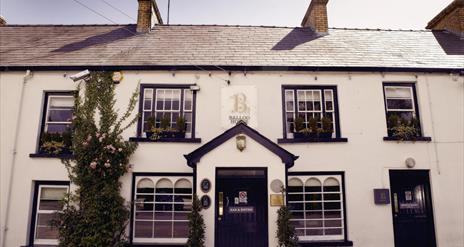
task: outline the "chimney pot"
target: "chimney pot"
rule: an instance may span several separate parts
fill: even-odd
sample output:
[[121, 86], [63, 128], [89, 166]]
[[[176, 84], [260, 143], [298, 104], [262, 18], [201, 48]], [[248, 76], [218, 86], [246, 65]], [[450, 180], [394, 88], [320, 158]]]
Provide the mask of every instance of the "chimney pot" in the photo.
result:
[[308, 27], [312, 28], [315, 32], [325, 34], [329, 33], [328, 32], [328, 23], [327, 8], [328, 0], [312, 0], [304, 17], [302, 23], [301, 22], [302, 27]]

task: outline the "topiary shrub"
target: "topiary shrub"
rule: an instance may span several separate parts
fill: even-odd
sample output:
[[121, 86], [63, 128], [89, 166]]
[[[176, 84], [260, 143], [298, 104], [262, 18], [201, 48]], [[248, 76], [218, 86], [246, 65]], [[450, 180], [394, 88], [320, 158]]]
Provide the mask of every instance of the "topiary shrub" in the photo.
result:
[[137, 144], [123, 140], [121, 136], [122, 132], [137, 121], [138, 116], [132, 115], [137, 99], [137, 91], [132, 95], [126, 112], [119, 119], [117, 112], [113, 109], [115, 103], [114, 94], [114, 84], [112, 80], [112, 73], [106, 72], [92, 72], [89, 79], [85, 84], [85, 94], [81, 84], [79, 84], [75, 100], [75, 107], [72, 128], [72, 148], [74, 157], [63, 161], [69, 173], [69, 177], [72, 183], [77, 186], [76, 190], [67, 196], [64, 209], [57, 213], [57, 218], [52, 222], [59, 229], [59, 245], [69, 247], [110, 246], [114, 247], [123, 246], [128, 242], [125, 232], [129, 217], [128, 205], [120, 194], [120, 184], [119, 179], [128, 172], [129, 158], [136, 150]]
[[[298, 245], [298, 236], [296, 235], [295, 228], [292, 226], [290, 221], [292, 217], [289, 208], [284, 204], [278, 209], [277, 229], [278, 247], [297, 247]], [[284, 199], [285, 190], [286, 189], [282, 188], [282, 195]]]
[[201, 203], [196, 194], [193, 197], [192, 207], [192, 211], [191, 211], [188, 216], [189, 222], [189, 232], [187, 244], [188, 247], [204, 247], [205, 245], [205, 225], [203, 217], [201, 214], [202, 206], [201, 208]]

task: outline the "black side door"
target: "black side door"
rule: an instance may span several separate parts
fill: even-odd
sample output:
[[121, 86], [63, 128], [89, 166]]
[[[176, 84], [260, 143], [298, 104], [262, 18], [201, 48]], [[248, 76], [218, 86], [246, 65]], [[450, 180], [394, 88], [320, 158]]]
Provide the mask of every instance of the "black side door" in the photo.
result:
[[435, 247], [436, 245], [432, 205], [429, 178], [429, 172], [416, 170], [414, 171], [404, 171], [390, 170], [391, 195], [395, 242], [395, 247]]

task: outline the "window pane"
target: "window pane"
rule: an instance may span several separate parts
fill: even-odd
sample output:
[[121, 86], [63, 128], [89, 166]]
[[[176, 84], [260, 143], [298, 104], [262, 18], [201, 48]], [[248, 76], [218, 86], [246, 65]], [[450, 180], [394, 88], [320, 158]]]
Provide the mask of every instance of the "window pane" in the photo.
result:
[[172, 222], [165, 222], [155, 221], [155, 225], [154, 236], [156, 238], [170, 238], [173, 236], [172, 231]]
[[411, 92], [411, 88], [409, 87], [385, 87], [385, 96], [388, 98], [412, 98]]
[[322, 211], [313, 211], [311, 212], [307, 212], [306, 214], [306, 218], [309, 219], [322, 219]]
[[58, 231], [57, 229], [50, 226], [38, 226], [36, 229], [36, 239], [58, 239]]
[[74, 98], [71, 96], [50, 96], [49, 99], [49, 104], [50, 109], [72, 109], [74, 105]]
[[322, 227], [323, 225], [323, 221], [321, 220], [307, 220], [306, 223], [306, 227], [312, 228], [317, 227]]
[[53, 213], [39, 213], [38, 216], [37, 221], [37, 225], [40, 226], [49, 226], [51, 225], [51, 221], [56, 218], [55, 215], [57, 214]]
[[188, 226], [188, 222], [174, 222], [174, 227], [173, 232], [174, 230], [174, 238], [187, 238], [188, 236], [189, 229]]
[[307, 235], [323, 235], [323, 229], [307, 229], [306, 232]]
[[336, 229], [326, 229], [325, 232], [326, 235], [342, 235], [342, 230], [340, 227], [339, 229], [335, 228]]
[[285, 94], [286, 110], [292, 112], [294, 111], [294, 91], [292, 90], [287, 90], [286, 89]]
[[412, 99], [387, 99], [387, 108], [390, 109], [398, 109], [409, 110], [413, 109], [413, 104]]
[[46, 132], [49, 133], [62, 133], [69, 130], [70, 126], [70, 124], [56, 124], [48, 123], [47, 125]]
[[324, 217], [327, 218], [341, 218], [341, 211], [325, 211], [324, 213]]
[[50, 109], [48, 114], [48, 118], [47, 121], [52, 122], [71, 122], [73, 113], [72, 109]]
[[190, 90], [184, 90], [184, 110], [187, 111], [192, 111], [193, 99], [193, 92]]
[[135, 237], [144, 238], [151, 238], [153, 234], [153, 222], [151, 221], [135, 221]]

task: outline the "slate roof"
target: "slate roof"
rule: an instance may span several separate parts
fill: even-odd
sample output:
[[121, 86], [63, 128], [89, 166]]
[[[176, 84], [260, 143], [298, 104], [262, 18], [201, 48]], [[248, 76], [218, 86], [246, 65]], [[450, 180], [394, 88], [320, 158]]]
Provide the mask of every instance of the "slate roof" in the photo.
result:
[[155, 26], [151, 33], [136, 34], [136, 25], [9, 25], [0, 27], [0, 68], [46, 66], [50, 67], [77, 66], [207, 66], [283, 66], [306, 67], [354, 67], [464, 69], [464, 40], [448, 32], [360, 29], [329, 29], [329, 35], [319, 36], [308, 28], [290, 27], [238, 26], [192, 25], [163, 25]]

